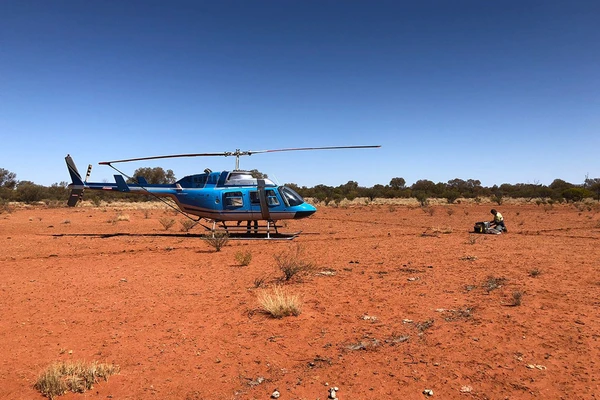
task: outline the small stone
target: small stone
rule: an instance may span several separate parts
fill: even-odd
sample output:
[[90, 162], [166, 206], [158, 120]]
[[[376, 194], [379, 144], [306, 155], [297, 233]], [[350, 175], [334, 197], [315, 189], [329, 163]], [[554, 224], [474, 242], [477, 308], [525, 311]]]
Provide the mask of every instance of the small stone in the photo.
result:
[[433, 390], [429, 389], [425, 389], [423, 392], [424, 395], [429, 396], [433, 396], [434, 393]]
[[470, 393], [472, 391], [472, 387], [467, 385], [461, 387], [460, 392], [465, 393]]
[[332, 387], [334, 388], [330, 388], [329, 393], [328, 399], [337, 399], [337, 393], [336, 395], [337, 389], [337, 387]]
[[278, 390], [276, 390], [272, 393], [271, 398], [276, 399], [280, 397], [280, 394]]

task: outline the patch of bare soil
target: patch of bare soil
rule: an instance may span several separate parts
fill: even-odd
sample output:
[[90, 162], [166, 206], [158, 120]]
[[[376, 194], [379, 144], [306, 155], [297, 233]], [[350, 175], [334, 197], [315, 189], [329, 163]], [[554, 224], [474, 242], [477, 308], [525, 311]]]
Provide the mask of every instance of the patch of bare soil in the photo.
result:
[[[470, 234], [476, 221], [490, 220], [489, 205], [455, 205], [428, 208], [386, 205], [339, 208], [322, 207], [312, 218], [288, 222], [288, 231], [304, 231], [296, 241], [231, 241], [218, 253], [197, 236], [182, 234], [179, 222], [166, 232], [160, 218], [182, 219], [170, 211], [99, 208], [19, 209], [0, 217], [0, 399], [30, 399], [43, 398], [33, 387], [39, 373], [54, 361], [81, 360], [117, 364], [121, 372], [83, 394], [66, 393], [61, 399], [268, 399], [276, 388], [284, 399], [325, 399], [331, 387], [338, 387], [338, 399], [424, 398], [429, 389], [435, 398], [502, 399], [506, 398], [589, 399], [600, 394], [600, 318], [600, 214], [598, 208], [578, 209], [572, 206], [496, 205], [504, 216], [510, 233], [499, 235]], [[311, 274], [284, 284], [290, 292], [299, 295], [303, 303], [301, 315], [274, 319], [258, 311], [258, 284], [268, 287], [278, 284], [282, 276], [273, 256], [299, 244], [317, 267]], [[250, 265], [241, 267], [235, 258], [238, 252], [252, 253]], [[203, 233], [196, 226], [190, 234]]]

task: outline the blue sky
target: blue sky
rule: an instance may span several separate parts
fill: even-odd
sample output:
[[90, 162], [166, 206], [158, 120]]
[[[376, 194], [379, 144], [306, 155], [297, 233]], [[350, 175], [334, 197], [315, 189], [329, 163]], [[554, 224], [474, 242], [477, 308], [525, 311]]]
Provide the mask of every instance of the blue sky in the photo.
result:
[[[455, 178], [480, 180], [484, 186], [506, 183], [550, 183], [556, 178], [580, 184], [587, 175], [600, 178], [600, 2], [594, 1], [341, 1], [228, 1], [4, 0], [0, 4], [0, 167], [16, 173], [18, 179], [45, 185], [69, 180], [63, 156], [71, 154], [82, 172], [93, 163], [92, 181], [112, 180], [113, 169], [96, 163], [108, 160], [168, 154], [305, 147], [381, 144], [381, 149], [302, 152], [255, 155], [241, 159], [241, 168], [259, 169], [281, 183], [341, 185], [353, 179], [363, 186], [388, 183], [392, 177], [403, 177], [409, 185], [422, 178], [442, 183]], [[131, 173], [137, 168], [158, 166], [173, 170], [178, 178], [198, 172], [234, 168], [233, 158], [210, 158], [167, 160], [119, 165], [124, 172]]]

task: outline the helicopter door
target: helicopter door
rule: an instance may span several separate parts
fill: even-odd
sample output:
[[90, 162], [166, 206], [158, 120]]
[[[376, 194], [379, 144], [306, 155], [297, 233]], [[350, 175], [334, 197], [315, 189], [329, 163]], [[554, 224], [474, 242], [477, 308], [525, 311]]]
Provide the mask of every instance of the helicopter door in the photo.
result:
[[250, 202], [253, 215], [254, 218], [264, 220], [271, 220], [270, 208], [280, 205], [280, 201], [276, 194], [275, 190], [265, 188], [264, 180], [258, 179], [258, 190], [250, 192]]

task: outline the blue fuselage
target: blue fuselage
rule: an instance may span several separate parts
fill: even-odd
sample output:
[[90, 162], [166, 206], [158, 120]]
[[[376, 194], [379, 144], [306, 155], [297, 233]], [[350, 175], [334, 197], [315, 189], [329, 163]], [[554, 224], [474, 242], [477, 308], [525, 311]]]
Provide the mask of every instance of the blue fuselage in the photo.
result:
[[[148, 184], [142, 177], [139, 184], [127, 184], [121, 175], [115, 175], [116, 183], [84, 183], [84, 189], [116, 191], [126, 193], [151, 195], [171, 198], [179, 207], [184, 212], [204, 218], [220, 221], [239, 221], [296, 219], [308, 217], [316, 212], [316, 208], [310, 204], [306, 203], [303, 198], [290, 188], [283, 186], [278, 186], [268, 179], [255, 179], [246, 171], [222, 171], [186, 176], [174, 184]], [[79, 187], [73, 183], [72, 188]]]

